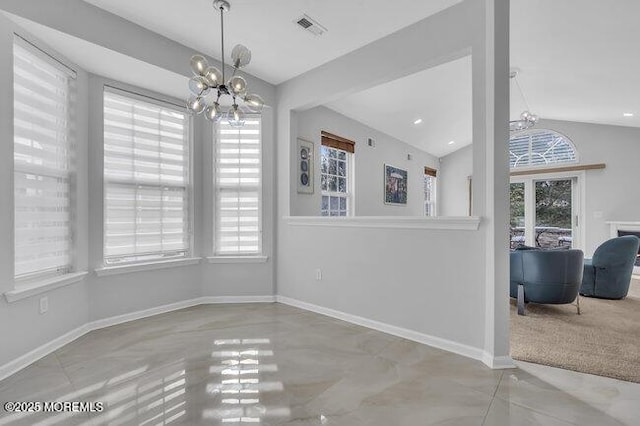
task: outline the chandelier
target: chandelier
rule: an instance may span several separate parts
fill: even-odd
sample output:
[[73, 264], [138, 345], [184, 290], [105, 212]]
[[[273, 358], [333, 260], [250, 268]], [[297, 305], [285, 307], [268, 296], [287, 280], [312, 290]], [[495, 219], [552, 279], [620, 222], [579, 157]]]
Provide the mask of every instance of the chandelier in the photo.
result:
[[513, 80], [526, 107], [525, 111], [521, 113], [519, 120], [511, 120], [509, 123], [510, 131], [513, 132], [520, 131], [528, 129], [532, 127], [539, 121], [539, 117], [537, 115], [530, 112], [530, 108], [527, 102], [523, 92], [517, 80], [518, 70], [511, 70], [510, 75], [510, 80]]
[[[249, 64], [251, 57], [251, 51], [240, 43], [232, 49], [231, 56], [233, 68], [233, 75], [226, 81], [225, 70], [224, 27], [224, 12], [230, 11], [230, 3], [225, 0], [214, 0], [212, 6], [220, 12], [222, 63], [222, 70], [209, 65], [205, 57], [198, 54], [191, 57], [190, 65], [194, 75], [189, 81], [189, 89], [192, 94], [187, 101], [187, 109], [196, 114], [203, 113], [208, 120], [215, 122], [225, 118], [231, 127], [242, 127], [245, 122], [245, 111], [257, 113], [261, 112], [264, 105], [263, 99], [258, 94], [247, 94], [247, 81], [238, 73], [239, 69]], [[209, 95], [216, 100], [209, 101], [206, 99]], [[221, 106], [229, 103], [229, 97], [231, 106]]]

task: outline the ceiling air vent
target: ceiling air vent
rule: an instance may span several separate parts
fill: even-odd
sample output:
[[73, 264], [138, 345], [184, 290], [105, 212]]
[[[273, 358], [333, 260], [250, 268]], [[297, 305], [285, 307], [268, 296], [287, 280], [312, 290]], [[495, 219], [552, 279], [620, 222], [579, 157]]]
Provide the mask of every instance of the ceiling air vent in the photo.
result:
[[328, 30], [312, 18], [305, 14], [299, 18], [295, 21], [297, 25], [316, 36], [320, 36]]

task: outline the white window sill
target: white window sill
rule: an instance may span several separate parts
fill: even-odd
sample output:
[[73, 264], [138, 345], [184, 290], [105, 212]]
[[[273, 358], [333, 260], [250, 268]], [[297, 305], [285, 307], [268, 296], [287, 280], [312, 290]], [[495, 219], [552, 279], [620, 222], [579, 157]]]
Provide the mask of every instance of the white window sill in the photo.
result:
[[88, 272], [76, 272], [45, 279], [20, 285], [13, 290], [4, 293], [5, 298], [9, 304], [10, 303], [50, 291], [59, 288], [82, 281], [87, 276]]
[[104, 276], [145, 271], [168, 268], [199, 264], [202, 258], [196, 257], [198, 258], [185, 258], [164, 260], [149, 262], [111, 266], [107, 266], [95, 269], [96, 275], [100, 277]]
[[478, 230], [481, 221], [481, 217], [433, 217], [411, 216], [362, 216], [340, 217], [306, 216], [286, 216], [282, 218], [291, 226], [334, 227], [372, 228], [411, 229], [448, 230]]
[[213, 256], [211, 257], [207, 257], [207, 262], [214, 264], [226, 264], [249, 263], [266, 263], [268, 259], [268, 256]]

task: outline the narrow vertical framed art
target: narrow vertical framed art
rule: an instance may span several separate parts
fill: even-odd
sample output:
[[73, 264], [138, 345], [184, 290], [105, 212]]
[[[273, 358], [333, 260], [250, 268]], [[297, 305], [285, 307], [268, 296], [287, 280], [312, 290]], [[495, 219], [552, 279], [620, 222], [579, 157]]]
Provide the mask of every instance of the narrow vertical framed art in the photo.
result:
[[296, 161], [297, 192], [304, 194], [314, 194], [314, 163], [315, 159], [314, 146], [313, 142], [298, 138], [297, 140]]

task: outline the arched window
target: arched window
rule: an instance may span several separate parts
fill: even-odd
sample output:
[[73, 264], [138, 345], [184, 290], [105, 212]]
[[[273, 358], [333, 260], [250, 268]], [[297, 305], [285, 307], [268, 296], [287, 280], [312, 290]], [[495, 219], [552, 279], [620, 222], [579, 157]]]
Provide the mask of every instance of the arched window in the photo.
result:
[[552, 130], [539, 129], [524, 132], [520, 132], [511, 137], [509, 145], [510, 161], [510, 169], [521, 168], [567, 163], [578, 163], [578, 156], [574, 144], [566, 137]]

